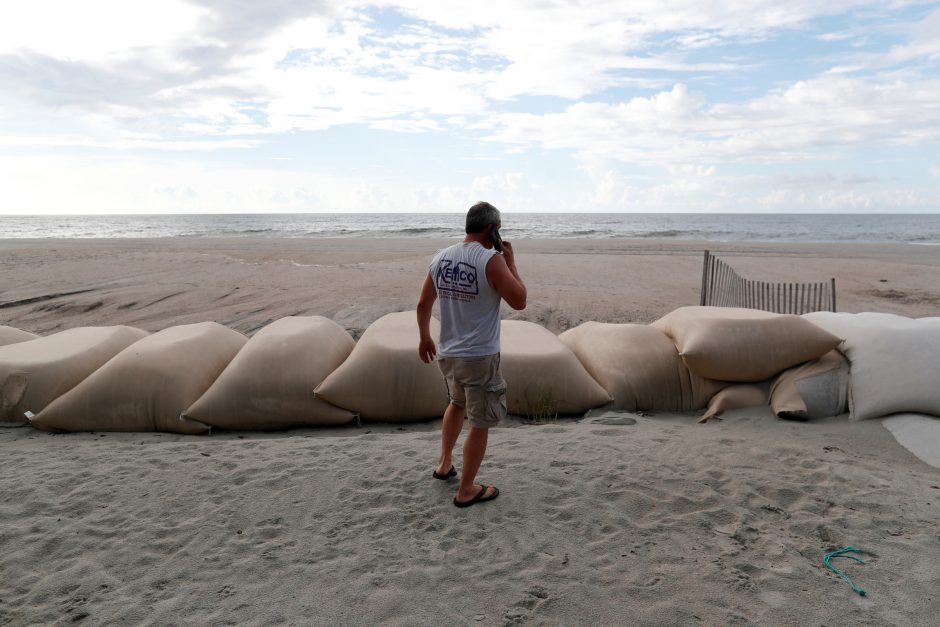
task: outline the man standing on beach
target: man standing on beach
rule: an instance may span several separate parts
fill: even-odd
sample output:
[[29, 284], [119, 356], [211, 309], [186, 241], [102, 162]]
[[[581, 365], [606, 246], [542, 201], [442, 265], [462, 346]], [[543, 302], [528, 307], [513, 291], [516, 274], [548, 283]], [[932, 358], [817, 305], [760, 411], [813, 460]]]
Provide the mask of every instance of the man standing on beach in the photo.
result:
[[498, 231], [501, 226], [500, 212], [489, 203], [481, 202], [471, 207], [466, 218], [466, 236], [464, 241], [439, 251], [432, 260], [422, 288], [417, 310], [417, 317], [420, 334], [419, 357], [427, 364], [439, 353], [430, 333], [430, 323], [434, 302], [440, 297], [441, 332], [438, 364], [447, 386], [450, 403], [444, 413], [439, 463], [432, 475], [438, 479], [447, 479], [458, 474], [452, 463], [452, 452], [463, 426], [465, 416], [469, 416], [470, 428], [464, 445], [462, 471], [454, 505], [464, 507], [494, 499], [500, 494], [496, 487], [476, 484], [475, 479], [485, 454], [489, 428], [495, 426], [506, 414], [506, 385], [500, 373], [500, 301], [505, 300], [512, 309], [521, 310], [526, 306], [527, 290], [517, 272], [512, 245], [500, 239]]

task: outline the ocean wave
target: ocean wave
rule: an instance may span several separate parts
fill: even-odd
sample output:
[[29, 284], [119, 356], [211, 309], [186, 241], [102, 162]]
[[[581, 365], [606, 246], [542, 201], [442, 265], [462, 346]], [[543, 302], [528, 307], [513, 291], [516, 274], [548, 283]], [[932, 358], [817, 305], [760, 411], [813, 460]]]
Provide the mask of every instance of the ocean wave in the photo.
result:
[[607, 231], [600, 231], [593, 229], [585, 229], [583, 230], [579, 230], [563, 233], [564, 237], [583, 237], [590, 236], [598, 234], [607, 234]]
[[406, 235], [421, 235], [433, 233], [447, 233], [456, 232], [458, 229], [450, 229], [442, 227], [407, 227], [405, 228], [401, 228], [388, 234], [393, 235], [399, 234]]
[[664, 230], [658, 230], [641, 232], [636, 234], [635, 237], [640, 238], [649, 238], [653, 239], [666, 238], [678, 238], [685, 235], [692, 235], [694, 234], [700, 237], [705, 234], [699, 232], [671, 229], [666, 229]]
[[239, 234], [251, 235], [255, 234], [268, 233], [274, 233], [281, 232], [281, 229], [273, 228], [249, 228], [247, 229], [238, 229], [240, 230], [229, 231], [230, 233]]

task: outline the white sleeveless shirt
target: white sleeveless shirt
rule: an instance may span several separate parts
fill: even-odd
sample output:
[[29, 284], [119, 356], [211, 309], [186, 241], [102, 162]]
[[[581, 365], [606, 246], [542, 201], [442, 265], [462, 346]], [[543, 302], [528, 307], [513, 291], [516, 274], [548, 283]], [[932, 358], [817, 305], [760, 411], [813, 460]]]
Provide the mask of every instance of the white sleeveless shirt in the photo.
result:
[[437, 292], [440, 304], [441, 328], [439, 354], [444, 357], [478, 357], [500, 353], [500, 296], [488, 283], [486, 275], [486, 265], [497, 251], [486, 248], [477, 242], [462, 242], [437, 252], [430, 265], [429, 271]]

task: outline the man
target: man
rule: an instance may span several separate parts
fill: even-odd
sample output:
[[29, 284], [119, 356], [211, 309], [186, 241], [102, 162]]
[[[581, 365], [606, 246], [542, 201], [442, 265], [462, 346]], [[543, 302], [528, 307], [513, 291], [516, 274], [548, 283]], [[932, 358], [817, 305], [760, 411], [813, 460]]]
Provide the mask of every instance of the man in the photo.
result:
[[[452, 452], [463, 426], [465, 416], [469, 417], [470, 426], [463, 450], [463, 464], [454, 505], [464, 507], [494, 499], [500, 494], [496, 487], [476, 484], [475, 479], [485, 454], [489, 428], [496, 425], [506, 414], [506, 385], [499, 368], [500, 350], [500, 301], [505, 300], [512, 309], [521, 310], [526, 306], [527, 290], [517, 272], [512, 245], [499, 239], [500, 212], [488, 203], [480, 202], [469, 209], [466, 219], [466, 236], [464, 241], [442, 250], [432, 260], [422, 288], [417, 310], [420, 338], [418, 350], [421, 360], [429, 364], [439, 352], [429, 332], [433, 304], [439, 297], [441, 325], [439, 366], [446, 382], [450, 403], [444, 413], [440, 457], [433, 477], [446, 480], [457, 474], [452, 462]], [[493, 246], [502, 248], [501, 255]]]

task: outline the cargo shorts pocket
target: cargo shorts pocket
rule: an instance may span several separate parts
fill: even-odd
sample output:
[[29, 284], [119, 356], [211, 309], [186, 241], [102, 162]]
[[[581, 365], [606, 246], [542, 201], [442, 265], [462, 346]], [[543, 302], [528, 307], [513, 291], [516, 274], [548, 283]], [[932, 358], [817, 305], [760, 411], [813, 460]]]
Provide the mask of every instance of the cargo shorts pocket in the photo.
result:
[[485, 389], [485, 417], [486, 421], [494, 425], [506, 417], [507, 413], [507, 402], [506, 397], [507, 385], [501, 376], [499, 379], [490, 383]]

